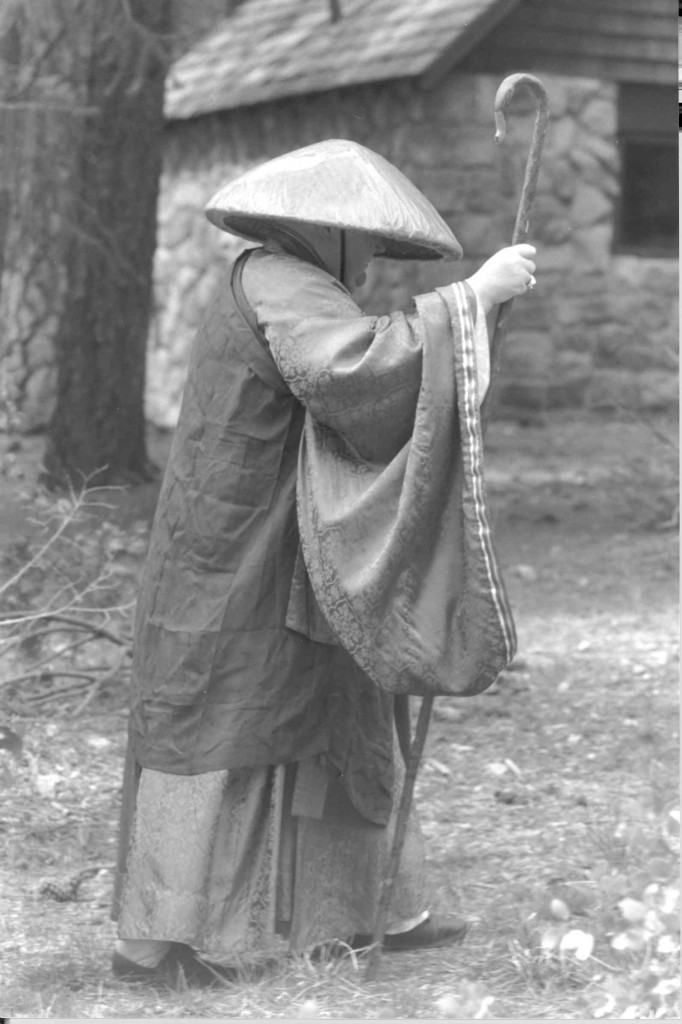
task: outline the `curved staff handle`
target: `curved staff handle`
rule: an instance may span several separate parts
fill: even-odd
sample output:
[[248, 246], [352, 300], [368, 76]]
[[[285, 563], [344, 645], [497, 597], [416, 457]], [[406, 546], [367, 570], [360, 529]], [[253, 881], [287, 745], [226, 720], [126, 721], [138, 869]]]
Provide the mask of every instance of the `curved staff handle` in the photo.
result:
[[[549, 103], [546, 89], [540, 79], [528, 73], [516, 73], [505, 78], [498, 89], [494, 105], [496, 130], [495, 141], [499, 143], [505, 139], [507, 126], [506, 111], [518, 86], [523, 84], [534, 93], [538, 103], [536, 116], [527, 160], [523, 185], [510, 245], [520, 244], [525, 241], [528, 233], [530, 211], [536, 190], [542, 150], [549, 118]], [[498, 306], [491, 344], [491, 361], [490, 386], [482, 406], [481, 414], [484, 425], [488, 421], [492, 402], [493, 387], [498, 375], [502, 344], [505, 335], [513, 300], [509, 299]]]

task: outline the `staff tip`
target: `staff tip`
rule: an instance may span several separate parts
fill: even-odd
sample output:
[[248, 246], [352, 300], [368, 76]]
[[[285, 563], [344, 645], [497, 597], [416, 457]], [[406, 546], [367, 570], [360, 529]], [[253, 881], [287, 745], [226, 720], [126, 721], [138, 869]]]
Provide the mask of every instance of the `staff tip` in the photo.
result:
[[495, 141], [499, 143], [503, 141], [506, 136], [506, 132], [507, 128], [506, 119], [503, 112], [499, 110], [495, 110], [495, 125], [496, 129], [495, 136]]

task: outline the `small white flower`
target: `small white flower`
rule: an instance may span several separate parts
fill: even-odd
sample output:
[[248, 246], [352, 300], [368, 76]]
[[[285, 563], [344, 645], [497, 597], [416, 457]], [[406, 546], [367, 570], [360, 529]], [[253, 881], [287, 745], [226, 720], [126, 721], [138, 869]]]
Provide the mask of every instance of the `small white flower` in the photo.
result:
[[318, 1016], [319, 1008], [317, 1002], [313, 999], [306, 999], [299, 1009], [299, 1016], [302, 1018], [310, 1018]]
[[658, 938], [657, 947], [657, 952], [662, 955], [673, 954], [679, 950], [679, 943], [675, 941], [672, 935], [666, 934]]
[[619, 933], [611, 940], [611, 945], [614, 950], [619, 951], [623, 951], [642, 950], [646, 945], [646, 940], [641, 929], [630, 929], [630, 930]]
[[595, 1019], [600, 1019], [610, 1013], [615, 1008], [616, 1002], [614, 996], [608, 992], [606, 995], [606, 1003], [602, 1006], [597, 1008], [593, 1011]]
[[672, 914], [676, 912], [679, 906], [680, 894], [679, 887], [673, 886], [667, 886], [663, 888], [662, 896], [661, 911], [665, 914]]
[[570, 910], [564, 901], [558, 898], [552, 898], [550, 905], [550, 911], [553, 917], [559, 920], [568, 920], [570, 916]]
[[435, 1001], [435, 1005], [442, 1016], [447, 1017], [454, 1017], [461, 1007], [458, 999], [453, 994], [449, 993], [440, 997], [440, 998]]
[[645, 905], [639, 901], [629, 897], [619, 900], [618, 906], [624, 919], [630, 923], [635, 923], [641, 921], [645, 918], [647, 911]]
[[578, 929], [573, 929], [565, 934], [562, 939], [560, 945], [560, 950], [566, 952], [572, 952], [577, 960], [584, 961], [590, 957], [594, 946], [594, 938], [592, 934]]

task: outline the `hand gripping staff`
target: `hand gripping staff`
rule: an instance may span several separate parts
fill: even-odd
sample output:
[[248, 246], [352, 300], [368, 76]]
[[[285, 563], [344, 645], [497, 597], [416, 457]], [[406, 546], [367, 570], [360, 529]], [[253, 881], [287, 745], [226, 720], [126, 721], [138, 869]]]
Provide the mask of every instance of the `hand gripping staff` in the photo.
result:
[[[411, 743], [409, 737], [409, 716], [406, 696], [396, 696], [396, 719], [401, 747], [405, 760], [405, 776], [396, 818], [395, 830], [384, 876], [365, 976], [366, 981], [374, 980], [377, 975], [389, 908], [402, 852], [415, 784], [429, 726], [434, 696], [429, 694], [422, 699], [414, 736]], [[506, 112], [517, 86], [524, 85], [531, 89], [537, 100], [537, 111], [526, 166], [524, 180], [511, 242], [512, 246], [524, 242], [528, 232], [530, 210], [536, 190], [542, 149], [549, 117], [549, 105], [546, 89], [538, 77], [525, 73], [516, 73], [505, 78], [498, 89], [495, 100], [496, 142], [502, 142], [506, 135]], [[498, 307], [491, 344], [491, 383], [481, 409], [482, 426], [484, 430], [490, 418], [492, 384], [499, 371], [500, 355], [513, 300], [509, 299]]]

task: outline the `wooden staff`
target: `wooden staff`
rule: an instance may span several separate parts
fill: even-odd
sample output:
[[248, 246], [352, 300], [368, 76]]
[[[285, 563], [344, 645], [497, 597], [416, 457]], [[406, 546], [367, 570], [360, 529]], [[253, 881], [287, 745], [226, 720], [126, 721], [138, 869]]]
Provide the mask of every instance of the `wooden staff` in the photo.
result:
[[[395, 830], [383, 880], [372, 937], [372, 942], [365, 974], [365, 981], [374, 980], [377, 975], [390, 905], [397, 876], [411, 807], [414, 788], [430, 722], [434, 696], [428, 695], [422, 699], [414, 737], [405, 753], [405, 776], [396, 818]], [[498, 89], [495, 100], [496, 142], [504, 141], [506, 133], [506, 111], [518, 85], [527, 85], [539, 100], [511, 245], [525, 241], [528, 231], [530, 210], [536, 189], [542, 148], [549, 116], [549, 104], [545, 87], [537, 77], [526, 73], [519, 73], [506, 77]], [[490, 385], [481, 409], [481, 420], [484, 429], [490, 417], [492, 382], [499, 369], [500, 353], [513, 300], [509, 299], [498, 307], [491, 345], [491, 366]], [[405, 699], [403, 695], [396, 698], [401, 707], [400, 721], [404, 731], [405, 723]], [[401, 734], [401, 748], [408, 746]]]
[[[500, 144], [506, 137], [506, 112], [518, 85], [524, 85], [531, 89], [538, 103], [532, 136], [526, 164], [524, 180], [510, 245], [520, 244], [527, 238], [531, 205], [535, 196], [542, 152], [549, 116], [549, 104], [546, 90], [540, 79], [528, 73], [516, 73], [505, 78], [498, 89], [494, 103], [496, 132], [494, 140]], [[498, 305], [491, 343], [491, 358], [490, 385], [481, 408], [481, 418], [483, 429], [487, 426], [493, 401], [493, 388], [499, 376], [502, 346], [509, 320], [513, 298]]]

